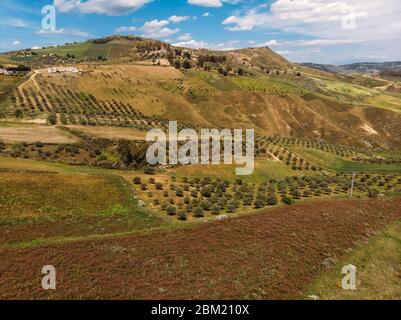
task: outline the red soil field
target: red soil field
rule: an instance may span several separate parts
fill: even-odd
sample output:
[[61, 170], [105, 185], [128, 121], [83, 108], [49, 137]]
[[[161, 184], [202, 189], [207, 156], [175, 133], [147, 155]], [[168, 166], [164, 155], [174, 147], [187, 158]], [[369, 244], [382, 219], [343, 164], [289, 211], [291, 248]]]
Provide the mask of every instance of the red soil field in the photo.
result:
[[[327, 267], [325, 262], [339, 259], [346, 252], [384, 226], [401, 218], [401, 199], [391, 200], [336, 201], [303, 204], [290, 207], [284, 207], [258, 214], [231, 219], [173, 231], [162, 231], [121, 238], [85, 241], [28, 248], [14, 249], [7, 248], [0, 249], [0, 298], [5, 299], [176, 299], [279, 299], [302, 298], [308, 285]], [[41, 289], [41, 267], [53, 264], [57, 271], [57, 290], [52, 293]]]

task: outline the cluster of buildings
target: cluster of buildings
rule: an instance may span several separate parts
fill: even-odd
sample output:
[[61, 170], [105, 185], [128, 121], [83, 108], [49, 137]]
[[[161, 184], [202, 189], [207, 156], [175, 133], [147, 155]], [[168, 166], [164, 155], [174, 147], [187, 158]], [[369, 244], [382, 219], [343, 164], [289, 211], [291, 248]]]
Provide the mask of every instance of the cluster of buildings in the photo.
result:
[[74, 67], [50, 67], [52, 68], [48, 68], [47, 71], [49, 73], [79, 73], [80, 71], [80, 70]]

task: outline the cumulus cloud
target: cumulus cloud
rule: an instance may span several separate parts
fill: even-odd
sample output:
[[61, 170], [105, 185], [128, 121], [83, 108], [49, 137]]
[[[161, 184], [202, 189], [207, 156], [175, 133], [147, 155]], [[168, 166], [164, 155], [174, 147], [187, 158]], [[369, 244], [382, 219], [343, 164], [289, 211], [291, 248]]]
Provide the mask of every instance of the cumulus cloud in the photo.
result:
[[178, 41], [188, 41], [192, 40], [192, 37], [190, 33], [186, 33], [182, 35], [178, 38]]
[[78, 11], [82, 13], [91, 13], [111, 15], [120, 15], [132, 12], [140, 8], [146, 4], [151, 2], [154, 0], [112, 0], [114, 1], [106, 0], [85, 0], [87, 1], [79, 0], [54, 0], [54, 6], [61, 12]]
[[191, 48], [195, 49], [206, 48], [208, 47], [208, 43], [204, 41], [197, 41], [193, 39], [190, 39], [192, 40], [177, 42], [179, 43], [174, 43], [173, 46], [180, 47]]
[[188, 16], [178, 16], [174, 15], [168, 18], [169, 22], [174, 23], [178, 23], [192, 19], [192, 17]]
[[240, 43], [240, 41], [236, 40], [229, 41], [221, 43], [209, 43], [205, 41], [202, 40], [198, 41], [191, 38], [192, 39], [183, 40], [173, 44], [173, 46], [189, 48], [198, 49], [206, 49], [224, 51], [233, 50], [237, 49], [235, 45]]
[[122, 26], [118, 28], [114, 31], [117, 33], [127, 33], [136, 31], [138, 29], [134, 26]]
[[[395, 48], [393, 39], [401, 39], [400, 21], [401, 13], [401, 7], [398, 0], [384, 0], [380, 1], [372, 0], [276, 0], [270, 5], [264, 5], [240, 12], [226, 18], [222, 23], [229, 31], [236, 32], [253, 30], [256, 28], [263, 29], [296, 35], [298, 39], [302, 37], [308, 40], [297, 42], [278, 42], [276, 47], [285, 52], [287, 47], [303, 46], [316, 47], [330, 47], [331, 52], [322, 50], [320, 59], [327, 53], [327, 58], [347, 60], [347, 56], [352, 60], [363, 59], [379, 48], [387, 59], [398, 59], [401, 54], [401, 47]], [[310, 55], [308, 59], [315, 61], [315, 56]], [[305, 58], [306, 54], [301, 55]], [[294, 48], [294, 52], [298, 51]]]
[[223, 6], [222, 2], [219, 0], [188, 0], [188, 4], [200, 6], [207, 7], [214, 7], [218, 8]]
[[21, 42], [17, 40], [13, 41], [12, 45], [15, 46], [20, 46], [21, 44]]
[[169, 20], [151, 20], [153, 21], [148, 21], [139, 29], [143, 32], [144, 36], [146, 36], [152, 38], [164, 38], [180, 32], [180, 29], [176, 28], [177, 29], [172, 29], [166, 26], [168, 26], [170, 22]]

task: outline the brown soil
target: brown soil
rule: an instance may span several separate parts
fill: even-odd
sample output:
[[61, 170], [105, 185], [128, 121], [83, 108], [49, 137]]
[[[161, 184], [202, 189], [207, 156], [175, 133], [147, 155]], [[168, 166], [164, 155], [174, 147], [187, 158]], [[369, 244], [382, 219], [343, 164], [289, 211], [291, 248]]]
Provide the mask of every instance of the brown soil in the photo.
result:
[[[216, 222], [171, 232], [164, 231], [121, 238], [78, 242], [19, 249], [0, 249], [0, 298], [35, 299], [53, 298], [58, 299], [89, 299], [93, 298], [142, 299], [283, 299], [302, 297], [307, 287], [326, 267], [327, 261], [332, 262], [343, 256], [345, 252], [388, 224], [401, 218], [401, 199], [393, 200], [335, 201], [305, 204], [277, 209], [254, 215]], [[49, 293], [41, 290], [41, 267], [50, 264], [56, 266], [58, 278], [57, 290]]]

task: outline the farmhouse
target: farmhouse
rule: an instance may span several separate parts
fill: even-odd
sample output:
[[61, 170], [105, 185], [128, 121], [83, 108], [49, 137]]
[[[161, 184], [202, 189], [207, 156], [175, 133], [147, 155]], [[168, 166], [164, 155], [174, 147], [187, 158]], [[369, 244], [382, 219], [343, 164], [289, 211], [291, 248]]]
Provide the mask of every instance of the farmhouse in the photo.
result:
[[48, 73], [79, 73], [80, 71], [80, 70], [74, 67], [50, 67], [52, 68], [48, 68]]

